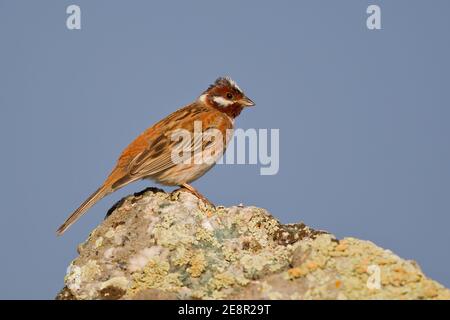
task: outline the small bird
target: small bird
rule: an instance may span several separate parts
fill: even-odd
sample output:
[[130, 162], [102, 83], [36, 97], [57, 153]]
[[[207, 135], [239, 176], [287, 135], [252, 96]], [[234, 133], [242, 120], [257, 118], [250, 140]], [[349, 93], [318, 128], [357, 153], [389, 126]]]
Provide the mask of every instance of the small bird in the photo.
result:
[[[88, 210], [97, 202], [107, 195], [135, 181], [143, 179], [149, 179], [163, 185], [172, 186], [179, 186], [192, 193], [205, 202], [211, 204], [208, 200], [189, 184], [206, 173], [224, 153], [233, 133], [235, 119], [245, 107], [255, 106], [254, 102], [245, 95], [234, 80], [228, 77], [220, 77], [192, 103], [176, 111], [146, 130], [124, 149], [117, 162], [115, 167], [100, 187], [80, 205], [57, 230], [57, 234], [61, 235]], [[189, 141], [186, 136], [190, 137]]]

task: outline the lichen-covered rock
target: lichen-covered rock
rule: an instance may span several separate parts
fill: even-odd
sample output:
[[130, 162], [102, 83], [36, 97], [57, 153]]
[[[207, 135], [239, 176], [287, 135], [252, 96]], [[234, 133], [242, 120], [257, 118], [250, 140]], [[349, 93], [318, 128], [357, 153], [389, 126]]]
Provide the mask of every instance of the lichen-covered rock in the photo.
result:
[[79, 256], [70, 264], [65, 280], [65, 286], [56, 299], [304, 299], [450, 299], [450, 291], [436, 282], [425, 277], [418, 266], [412, 261], [403, 260], [388, 250], [382, 249], [370, 242], [349, 238], [339, 240], [327, 233], [310, 229], [302, 223], [298, 224], [282, 225], [263, 209], [253, 207], [209, 208], [188, 192], [179, 191], [169, 194], [157, 189], [148, 189], [140, 193], [125, 198], [113, 207], [104, 222], [92, 232], [86, 242], [78, 246]]

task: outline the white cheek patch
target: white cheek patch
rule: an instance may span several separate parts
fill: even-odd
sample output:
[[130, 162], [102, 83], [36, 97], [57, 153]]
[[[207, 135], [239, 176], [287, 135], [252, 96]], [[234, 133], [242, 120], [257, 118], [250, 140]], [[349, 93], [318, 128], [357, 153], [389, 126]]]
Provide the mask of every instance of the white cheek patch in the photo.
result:
[[216, 96], [218, 97], [213, 97], [213, 101], [219, 105], [223, 107], [229, 106], [229, 105], [233, 104], [233, 102], [222, 97]]

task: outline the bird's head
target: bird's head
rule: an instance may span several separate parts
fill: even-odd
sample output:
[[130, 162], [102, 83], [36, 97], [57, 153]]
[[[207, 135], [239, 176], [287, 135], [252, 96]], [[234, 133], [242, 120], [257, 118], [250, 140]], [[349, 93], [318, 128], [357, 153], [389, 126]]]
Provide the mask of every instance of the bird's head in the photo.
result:
[[241, 88], [229, 77], [220, 77], [198, 98], [203, 102], [208, 104], [234, 118], [239, 115], [243, 108], [253, 106], [256, 104], [245, 95]]

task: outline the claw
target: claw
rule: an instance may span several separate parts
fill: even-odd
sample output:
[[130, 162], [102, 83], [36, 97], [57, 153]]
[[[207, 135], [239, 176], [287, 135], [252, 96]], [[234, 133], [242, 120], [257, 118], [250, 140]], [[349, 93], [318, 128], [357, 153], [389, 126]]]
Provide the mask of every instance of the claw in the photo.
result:
[[212, 203], [205, 197], [200, 193], [193, 187], [188, 184], [184, 184], [180, 186], [193, 194], [199, 199], [203, 201], [206, 205], [208, 205], [214, 209], [216, 208], [214, 204]]

